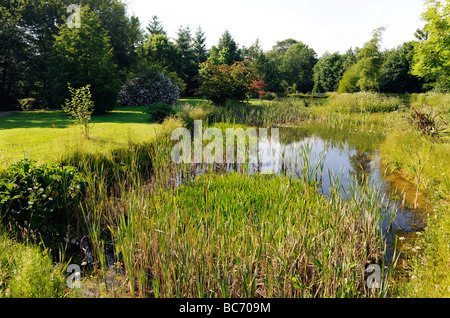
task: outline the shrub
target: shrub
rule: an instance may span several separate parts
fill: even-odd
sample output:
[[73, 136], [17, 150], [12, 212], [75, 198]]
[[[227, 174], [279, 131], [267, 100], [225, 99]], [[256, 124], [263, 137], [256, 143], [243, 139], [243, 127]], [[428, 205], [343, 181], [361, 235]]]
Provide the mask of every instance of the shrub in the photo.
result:
[[150, 105], [160, 103], [168, 104], [172, 105], [177, 103], [180, 96], [180, 88], [176, 85], [166, 76], [160, 73], [150, 73], [145, 76], [137, 77], [129, 81], [123, 86], [121, 91], [119, 92], [120, 106], [137, 106]]
[[413, 112], [408, 118], [411, 124], [422, 133], [433, 137], [437, 136], [446, 131], [448, 127], [448, 125], [443, 119], [440, 113], [437, 113], [433, 110], [425, 110], [421, 111], [416, 109], [417, 108], [412, 107]]
[[244, 101], [249, 99], [251, 92], [251, 87], [253, 82], [258, 80], [258, 76], [253, 69], [245, 65], [245, 62], [236, 62], [231, 66], [227, 64], [215, 65], [208, 61], [203, 63], [202, 63], [199, 75], [201, 85], [197, 94], [201, 95], [210, 100], [217, 105], [224, 106], [228, 100]]
[[202, 120], [202, 121], [206, 120], [209, 114], [210, 114], [210, 110], [206, 110], [206, 106], [202, 105], [193, 106], [187, 103], [183, 106], [183, 108], [177, 115], [183, 126], [192, 132], [194, 128], [194, 122], [197, 120]]
[[144, 112], [145, 113], [149, 115], [152, 121], [157, 122], [162, 122], [165, 118], [175, 114], [175, 112], [172, 106], [172, 105], [167, 104], [163, 103], [159, 103], [151, 105], [148, 111]]
[[83, 194], [86, 184], [84, 177], [73, 167], [63, 167], [53, 164], [39, 165], [34, 161], [25, 159], [7, 168], [4, 179], [0, 179], [0, 219], [5, 223], [25, 229], [29, 232], [39, 233], [45, 242], [49, 242], [62, 231], [68, 219], [67, 213], [77, 202]]

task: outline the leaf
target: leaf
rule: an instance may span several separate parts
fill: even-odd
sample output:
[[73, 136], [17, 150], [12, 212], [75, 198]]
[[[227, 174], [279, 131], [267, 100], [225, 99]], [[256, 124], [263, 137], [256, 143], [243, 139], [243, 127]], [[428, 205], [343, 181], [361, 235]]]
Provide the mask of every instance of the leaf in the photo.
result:
[[315, 258], [313, 258], [312, 261], [320, 270], [323, 270], [323, 266], [319, 260]]

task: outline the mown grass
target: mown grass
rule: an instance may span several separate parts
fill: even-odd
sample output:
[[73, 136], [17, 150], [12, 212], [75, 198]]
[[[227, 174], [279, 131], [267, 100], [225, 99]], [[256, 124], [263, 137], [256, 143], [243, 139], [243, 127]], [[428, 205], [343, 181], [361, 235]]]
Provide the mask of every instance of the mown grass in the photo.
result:
[[137, 143], [152, 140], [160, 130], [160, 125], [149, 123], [148, 116], [142, 113], [147, 108], [143, 107], [121, 107], [108, 114], [93, 117], [91, 127], [91, 139], [85, 140], [80, 127], [73, 125], [62, 111], [39, 111], [15, 113], [5, 117], [0, 117], [0, 170], [5, 168], [23, 158], [32, 158], [41, 163], [51, 161], [57, 162], [68, 153], [75, 152], [92, 153], [106, 153], [116, 148], [125, 147], [129, 142]]

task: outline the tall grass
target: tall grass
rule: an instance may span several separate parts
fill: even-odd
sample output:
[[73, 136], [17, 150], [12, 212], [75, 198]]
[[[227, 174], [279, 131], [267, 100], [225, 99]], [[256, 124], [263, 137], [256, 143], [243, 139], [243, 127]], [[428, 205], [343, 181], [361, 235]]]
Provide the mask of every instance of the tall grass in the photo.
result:
[[[353, 297], [385, 295], [388, 285], [376, 291], [369, 290], [365, 284], [365, 266], [371, 263], [382, 263], [378, 253], [385, 247], [379, 220], [384, 208], [379, 194], [368, 188], [348, 200], [336, 192], [328, 199], [319, 192], [312, 172], [318, 173], [320, 169], [309, 166], [302, 179], [286, 176], [245, 175], [231, 172], [225, 175], [204, 173], [195, 180], [174, 188], [170, 181], [177, 167], [167, 165], [168, 145], [162, 140], [160, 146], [152, 148], [154, 179], [151, 185], [131, 170], [123, 176], [117, 191], [120, 195], [104, 197], [94, 194], [88, 201], [90, 211], [102, 211], [90, 223], [93, 227], [100, 221], [106, 222], [104, 228], [95, 230], [110, 235], [116, 256], [122, 263], [128, 278], [130, 294], [141, 297]], [[336, 189], [341, 179], [336, 178]]]

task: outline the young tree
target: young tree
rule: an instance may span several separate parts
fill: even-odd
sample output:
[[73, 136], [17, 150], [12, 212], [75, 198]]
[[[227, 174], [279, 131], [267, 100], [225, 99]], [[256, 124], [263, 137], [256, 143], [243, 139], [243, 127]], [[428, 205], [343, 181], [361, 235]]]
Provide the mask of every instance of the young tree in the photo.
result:
[[68, 94], [67, 85], [70, 82], [75, 87], [81, 87], [91, 84], [92, 97], [95, 103], [95, 113], [102, 113], [112, 110], [117, 103], [117, 98], [120, 87], [118, 76], [118, 71], [114, 61], [112, 50], [107, 33], [101, 26], [100, 20], [96, 14], [83, 7], [82, 10], [82, 27], [71, 29], [65, 24], [60, 26], [59, 34], [56, 38], [51, 57], [49, 61], [49, 78], [52, 84], [52, 95], [55, 105], [61, 105]]
[[450, 90], [450, 4], [450, 0], [427, 0], [427, 9], [422, 15], [422, 20], [426, 23], [422, 33], [422, 40], [418, 42], [415, 48], [413, 69], [412, 70], [413, 74], [428, 80], [436, 82], [436, 86], [444, 90]]
[[86, 139], [89, 139], [89, 124], [94, 108], [94, 103], [91, 99], [92, 96], [90, 92], [90, 85], [76, 89], [69, 85], [69, 90], [71, 94], [71, 99], [66, 99], [66, 101], [62, 108], [74, 121], [75, 123], [80, 125], [84, 128], [84, 132]]

